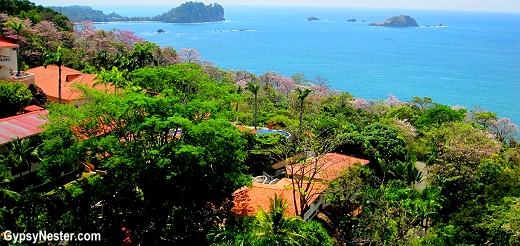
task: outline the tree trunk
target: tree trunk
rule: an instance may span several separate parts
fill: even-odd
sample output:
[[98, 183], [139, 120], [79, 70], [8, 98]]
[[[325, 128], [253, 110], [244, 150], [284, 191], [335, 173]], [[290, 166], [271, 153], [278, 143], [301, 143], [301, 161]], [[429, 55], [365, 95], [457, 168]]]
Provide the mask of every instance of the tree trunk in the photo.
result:
[[257, 95], [256, 93], [255, 95], [255, 110], [254, 121], [254, 125], [256, 131], [257, 128], [257, 122], [258, 110]]
[[61, 77], [61, 65], [58, 65], [58, 77], [59, 75], [58, 82], [58, 90], [59, 104], [63, 103], [62, 102], [62, 94]]
[[300, 122], [300, 129], [302, 126], [303, 113], [303, 109], [304, 103], [303, 105], [303, 101], [302, 99], [301, 105], [300, 116], [300, 120], [299, 118]]

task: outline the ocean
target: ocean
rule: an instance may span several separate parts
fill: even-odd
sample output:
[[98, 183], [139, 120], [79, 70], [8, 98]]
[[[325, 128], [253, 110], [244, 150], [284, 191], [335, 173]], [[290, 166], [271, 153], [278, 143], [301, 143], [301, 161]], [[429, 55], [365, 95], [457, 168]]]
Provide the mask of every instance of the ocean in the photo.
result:
[[[178, 50], [182, 48], [194, 48], [201, 53], [201, 58], [211, 62], [222, 69], [245, 70], [258, 74], [273, 70], [288, 77], [300, 72], [310, 79], [318, 77], [327, 78], [332, 88], [348, 92], [359, 98], [372, 99], [386, 99], [390, 93], [403, 101], [409, 101], [413, 96], [430, 97], [436, 102], [451, 105], [460, 105], [472, 110], [475, 105], [487, 110], [497, 112], [500, 117], [507, 117], [520, 125], [520, 101], [518, 95], [520, 88], [520, 13], [423, 10], [403, 9], [359, 9], [353, 8], [224, 6], [226, 22], [195, 24], [171, 24], [156, 22], [128, 22], [95, 24], [98, 29], [119, 29], [133, 31], [138, 36], [162, 46], [171, 46]], [[92, 6], [108, 14], [113, 11], [124, 16], [154, 16], [167, 11], [175, 6], [118, 7], [102, 6]], [[369, 22], [382, 21], [400, 14], [409, 15], [417, 20], [420, 28], [398, 28], [368, 27]], [[313, 15], [322, 21], [310, 22], [305, 19]], [[167, 33], [155, 33], [158, 28], [164, 29]], [[346, 22], [350, 18], [356, 18], [357, 22]]]

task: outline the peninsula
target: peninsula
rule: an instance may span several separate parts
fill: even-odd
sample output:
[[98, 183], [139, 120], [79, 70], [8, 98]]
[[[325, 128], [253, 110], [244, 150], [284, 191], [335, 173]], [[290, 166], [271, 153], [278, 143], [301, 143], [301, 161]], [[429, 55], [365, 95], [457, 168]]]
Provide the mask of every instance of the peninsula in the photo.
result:
[[53, 10], [62, 13], [74, 22], [88, 21], [99, 22], [110, 22], [133, 21], [159, 21], [171, 23], [200, 23], [224, 21], [224, 10], [222, 6], [216, 3], [208, 5], [205, 5], [201, 2], [186, 2], [177, 7], [172, 9], [165, 13], [152, 17], [125, 17], [113, 12], [107, 15], [99, 10], [95, 10], [88, 6], [77, 6], [77, 5], [65, 7], [55, 6], [49, 7]]
[[370, 23], [369, 26], [373, 26], [394, 27], [418, 27], [418, 25], [415, 19], [409, 16], [405, 15], [398, 15], [400, 16], [395, 16], [389, 19], [384, 22], [378, 22]]
[[161, 15], [156, 16], [151, 19], [154, 21], [161, 21], [171, 23], [196, 23], [213, 22], [224, 21], [224, 10], [222, 6], [216, 3], [208, 5], [204, 5], [204, 3], [200, 2], [186, 2], [175, 8]]

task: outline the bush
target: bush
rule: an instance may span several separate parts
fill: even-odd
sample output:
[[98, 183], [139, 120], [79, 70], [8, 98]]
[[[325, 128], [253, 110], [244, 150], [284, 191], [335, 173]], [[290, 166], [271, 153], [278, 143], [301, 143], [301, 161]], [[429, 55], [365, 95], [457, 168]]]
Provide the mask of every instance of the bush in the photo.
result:
[[270, 118], [266, 123], [267, 127], [273, 129], [279, 129], [284, 128], [290, 126], [296, 126], [298, 125], [298, 121], [291, 119], [288, 117], [284, 115], [277, 115], [275, 116]]
[[4, 81], [0, 83], [0, 105], [3, 105], [0, 109], [0, 117], [5, 117], [15, 115], [21, 111], [25, 107], [29, 105], [32, 99], [32, 94], [24, 84], [20, 82], [12, 83], [14, 82]]

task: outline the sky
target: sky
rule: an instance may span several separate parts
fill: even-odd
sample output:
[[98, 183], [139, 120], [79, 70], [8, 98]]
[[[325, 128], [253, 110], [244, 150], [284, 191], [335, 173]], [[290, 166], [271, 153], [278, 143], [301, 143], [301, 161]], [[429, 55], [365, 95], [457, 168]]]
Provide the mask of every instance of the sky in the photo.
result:
[[[212, 1], [198, 0], [207, 4], [216, 2], [223, 6], [252, 6], [256, 5], [269, 6], [321, 6], [340, 7], [363, 8], [387, 8], [410, 9], [428, 9], [451, 10], [465, 10], [488, 11], [511, 12], [520, 12], [520, 0], [257, 0], [253, 1], [235, 0], [214, 0]], [[127, 0], [119, 2], [103, 0], [32, 0], [36, 5], [51, 6], [65, 6], [78, 5], [82, 6], [121, 5], [143, 5], [144, 2], [147, 5], [158, 5], [175, 7], [190, 0], [155, 0], [151, 1], [137, 0]]]

